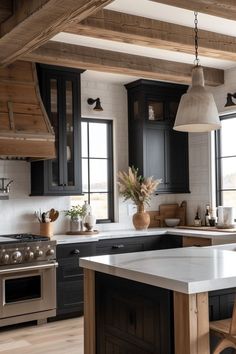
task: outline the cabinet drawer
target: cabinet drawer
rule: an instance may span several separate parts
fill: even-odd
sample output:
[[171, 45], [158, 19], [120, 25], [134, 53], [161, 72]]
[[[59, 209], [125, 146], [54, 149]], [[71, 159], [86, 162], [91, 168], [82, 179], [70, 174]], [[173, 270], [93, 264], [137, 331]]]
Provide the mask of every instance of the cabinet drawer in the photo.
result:
[[135, 252], [144, 251], [145, 249], [145, 245], [143, 241], [139, 238], [134, 238], [127, 240], [128, 239], [124, 239], [120, 238], [122, 239], [117, 239], [106, 241], [98, 241], [97, 244], [96, 249], [96, 253], [97, 255], [108, 254], [117, 254], [122, 253]]
[[200, 246], [211, 246], [212, 244], [212, 240], [207, 238], [193, 237], [188, 237], [183, 236], [182, 241], [183, 241], [182, 245], [184, 246], [182, 247]]
[[76, 243], [65, 245], [58, 245], [57, 248], [57, 258], [58, 260], [66, 258], [74, 258], [90, 256], [95, 255], [96, 249], [95, 243], [93, 242], [89, 242], [91, 243]]

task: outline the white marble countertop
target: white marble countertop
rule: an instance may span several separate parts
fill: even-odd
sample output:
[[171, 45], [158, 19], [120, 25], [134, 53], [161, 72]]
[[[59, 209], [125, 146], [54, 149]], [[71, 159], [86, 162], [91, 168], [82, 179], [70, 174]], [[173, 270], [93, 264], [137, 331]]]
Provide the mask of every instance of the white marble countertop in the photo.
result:
[[236, 229], [235, 233], [231, 233], [220, 231], [204, 231], [200, 229], [196, 230], [176, 228], [151, 228], [146, 230], [140, 231], [132, 229], [122, 230], [102, 231], [95, 235], [89, 236], [74, 235], [70, 235], [62, 234], [53, 236], [51, 240], [56, 240], [58, 244], [70, 243], [87, 242], [91, 242], [100, 240], [105, 239], [112, 239], [126, 237], [148, 236], [157, 235], [166, 235], [164, 234], [173, 235], [188, 236], [193, 237], [210, 238], [214, 240], [217, 244], [223, 243], [236, 242]]
[[80, 259], [80, 266], [100, 272], [164, 288], [188, 294], [228, 288], [232, 287], [236, 287], [236, 252], [227, 250], [223, 250], [213, 247], [193, 247], [143, 252], [101, 256], [89, 257]]

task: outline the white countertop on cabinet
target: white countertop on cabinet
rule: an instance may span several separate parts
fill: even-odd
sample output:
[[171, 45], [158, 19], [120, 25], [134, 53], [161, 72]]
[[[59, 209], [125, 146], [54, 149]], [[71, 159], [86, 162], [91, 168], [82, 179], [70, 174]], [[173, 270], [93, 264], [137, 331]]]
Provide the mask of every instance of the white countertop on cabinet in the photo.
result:
[[80, 259], [80, 266], [96, 271], [160, 287], [188, 294], [196, 293], [227, 288], [236, 287], [236, 252], [217, 249], [213, 247], [204, 248], [192, 247], [173, 249], [122, 254], [90, 257]]
[[122, 230], [102, 231], [95, 235], [90, 236], [82, 235], [70, 235], [62, 234], [53, 236], [51, 240], [56, 240], [58, 244], [72, 243], [87, 242], [91, 242], [106, 239], [111, 239], [127, 237], [147, 236], [160, 235], [165, 235], [165, 234], [169, 236], [173, 235], [177, 235], [191, 237], [211, 238], [218, 244], [236, 242], [236, 229], [234, 233], [225, 232], [218, 230], [220, 231], [204, 231], [200, 229], [196, 230], [176, 228], [152, 228], [140, 231], [132, 229]]

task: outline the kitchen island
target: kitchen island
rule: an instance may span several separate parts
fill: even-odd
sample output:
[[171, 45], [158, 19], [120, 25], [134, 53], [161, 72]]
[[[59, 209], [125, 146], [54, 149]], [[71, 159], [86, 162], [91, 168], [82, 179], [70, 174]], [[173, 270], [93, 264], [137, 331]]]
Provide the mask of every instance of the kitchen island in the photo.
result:
[[[208, 291], [236, 287], [236, 252], [223, 250], [212, 247], [204, 248], [186, 248], [141, 252], [137, 253], [91, 257], [80, 259], [80, 265], [84, 267], [85, 281], [85, 354], [100, 354], [99, 347], [100, 335], [107, 339], [106, 346], [102, 348], [104, 354], [115, 353], [115, 348], [123, 348], [119, 338], [115, 338], [117, 331], [111, 333], [115, 339], [113, 343], [108, 337], [109, 329], [109, 322], [118, 324], [125, 316], [125, 307], [120, 311], [113, 311], [118, 318], [107, 319], [107, 314], [103, 315], [99, 309], [99, 302], [110, 290], [114, 284], [119, 298], [119, 282], [124, 295], [124, 288], [127, 294], [134, 288], [149, 287], [139, 292], [139, 299], [146, 293], [154, 293], [160, 304], [159, 308], [148, 313], [156, 315], [158, 324], [153, 323], [162, 334], [161, 325], [166, 324], [165, 331], [170, 331], [166, 336], [174, 339], [174, 350], [171, 349], [171, 343], [165, 350], [166, 342], [160, 344], [160, 350], [156, 349], [154, 341], [145, 351], [144, 346], [145, 340], [136, 339], [132, 348], [130, 343], [125, 343], [128, 353], [147, 353], [204, 354], [210, 354], [209, 342]], [[128, 331], [133, 327], [133, 338], [138, 331], [137, 327], [136, 314], [131, 311], [128, 315], [129, 320]], [[161, 309], [166, 309], [166, 322], [161, 313]], [[102, 283], [102, 295], [98, 299], [100, 289]], [[101, 324], [105, 322], [100, 317], [105, 318], [106, 323], [102, 328]], [[148, 302], [147, 308], [154, 303]], [[175, 329], [173, 334], [170, 327]], [[168, 291], [162, 294], [164, 290]], [[129, 311], [129, 305], [126, 310]], [[125, 285], [121, 284], [125, 281]]]

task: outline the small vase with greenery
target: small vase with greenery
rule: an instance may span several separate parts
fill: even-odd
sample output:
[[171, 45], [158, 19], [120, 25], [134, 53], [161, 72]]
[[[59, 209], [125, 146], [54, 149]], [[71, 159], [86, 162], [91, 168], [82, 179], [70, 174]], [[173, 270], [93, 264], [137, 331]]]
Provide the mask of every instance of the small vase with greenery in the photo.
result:
[[70, 221], [70, 231], [82, 231], [83, 229], [83, 219], [86, 215], [87, 211], [86, 204], [82, 205], [84, 206], [77, 205], [73, 206], [68, 210], [65, 211], [65, 215], [68, 216], [70, 216], [71, 220]]
[[143, 229], [147, 229], [150, 223], [150, 218], [149, 214], [145, 212], [145, 206], [149, 205], [152, 195], [156, 190], [161, 181], [162, 180], [156, 180], [152, 177], [148, 177], [146, 178], [138, 174], [138, 170], [133, 167], [129, 167], [128, 173], [123, 171], [118, 172], [118, 182], [120, 194], [124, 197], [124, 201], [131, 200], [137, 207], [137, 212], [133, 216], [133, 223], [136, 229], [142, 230]]

